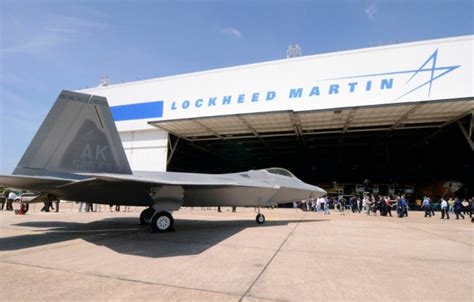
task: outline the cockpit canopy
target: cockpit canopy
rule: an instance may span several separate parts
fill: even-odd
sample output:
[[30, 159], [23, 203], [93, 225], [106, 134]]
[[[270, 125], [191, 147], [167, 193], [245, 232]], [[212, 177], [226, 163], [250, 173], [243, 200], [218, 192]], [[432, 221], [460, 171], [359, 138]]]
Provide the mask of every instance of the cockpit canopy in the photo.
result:
[[285, 169], [281, 168], [278, 168], [274, 167], [276, 168], [269, 168], [264, 170], [270, 173], [283, 176], [294, 178], [296, 178], [291, 172]]

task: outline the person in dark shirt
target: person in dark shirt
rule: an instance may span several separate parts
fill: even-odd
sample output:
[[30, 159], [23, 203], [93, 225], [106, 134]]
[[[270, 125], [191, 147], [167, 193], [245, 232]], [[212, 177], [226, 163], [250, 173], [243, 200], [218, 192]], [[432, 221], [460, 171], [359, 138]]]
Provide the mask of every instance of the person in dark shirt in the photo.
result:
[[462, 203], [460, 198], [456, 198], [454, 205], [454, 212], [456, 216], [457, 221], [461, 215], [462, 219], [466, 219], [465, 218], [461, 211], [462, 211]]
[[7, 202], [8, 195], [8, 191], [6, 190], [4, 190], [2, 194], [2, 196], [0, 196], [0, 209], [2, 212], [4, 207], [6, 200]]
[[391, 204], [391, 200], [389, 196], [387, 196], [384, 201], [386, 205], [387, 216], [388, 216], [392, 217], [391, 210], [392, 206]]

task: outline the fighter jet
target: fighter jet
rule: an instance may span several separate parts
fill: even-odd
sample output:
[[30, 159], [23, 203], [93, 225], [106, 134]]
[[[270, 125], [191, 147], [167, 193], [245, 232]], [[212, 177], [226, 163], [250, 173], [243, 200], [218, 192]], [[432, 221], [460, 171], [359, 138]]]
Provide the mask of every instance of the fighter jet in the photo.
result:
[[[166, 232], [174, 229], [174, 220], [172, 213], [182, 206], [218, 206], [265, 207], [307, 199], [311, 196], [318, 197], [326, 193], [322, 188], [305, 183], [283, 168], [273, 168], [225, 174], [211, 174], [164, 172], [143, 172], [131, 170], [107, 101], [104, 97], [68, 91], [62, 91], [11, 176], [0, 175], [0, 185], [35, 191], [42, 193], [33, 201], [52, 200], [66, 200], [118, 205], [141, 206], [148, 207], [140, 213], [140, 224], [150, 224], [153, 232]], [[259, 211], [255, 221], [262, 225], [265, 221], [265, 216]]]

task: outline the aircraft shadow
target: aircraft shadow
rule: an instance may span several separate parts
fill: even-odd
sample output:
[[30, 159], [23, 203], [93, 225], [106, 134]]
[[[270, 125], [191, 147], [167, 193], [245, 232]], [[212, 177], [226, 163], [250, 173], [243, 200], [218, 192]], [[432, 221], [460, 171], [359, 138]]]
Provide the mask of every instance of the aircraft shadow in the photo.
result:
[[137, 226], [137, 218], [108, 218], [88, 223], [63, 222], [59, 221], [47, 221], [27, 222], [16, 224], [14, 226], [39, 228], [39, 230], [31, 230], [29, 234], [0, 238], [0, 251], [12, 251], [69, 241], [76, 239], [81, 239], [94, 244], [106, 247], [119, 253], [124, 254], [154, 258], [193, 255], [199, 254], [222, 241], [248, 228], [266, 228], [286, 225], [293, 223], [324, 222], [328, 219], [266, 221], [264, 225], [258, 225], [252, 220], [199, 220], [175, 219], [176, 232], [157, 234], [151, 233], [149, 226]]

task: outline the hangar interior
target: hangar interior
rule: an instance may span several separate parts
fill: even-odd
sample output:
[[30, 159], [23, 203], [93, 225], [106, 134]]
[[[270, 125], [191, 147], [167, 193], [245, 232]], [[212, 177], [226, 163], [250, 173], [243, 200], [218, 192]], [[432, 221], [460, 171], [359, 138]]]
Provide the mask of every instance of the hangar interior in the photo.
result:
[[168, 171], [223, 173], [278, 166], [289, 169], [305, 182], [322, 184], [339, 183], [362, 183], [366, 178], [375, 183], [386, 183], [426, 185], [438, 181], [461, 181], [472, 191], [474, 160], [473, 125], [474, 99], [459, 99], [447, 101], [407, 103], [383, 106], [345, 108], [334, 110], [296, 112], [288, 111], [165, 121], [150, 121], [151, 125], [164, 130], [170, 134], [168, 150]]

